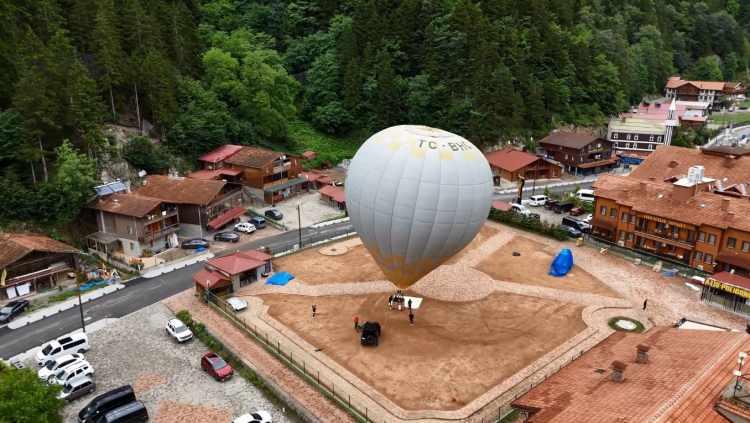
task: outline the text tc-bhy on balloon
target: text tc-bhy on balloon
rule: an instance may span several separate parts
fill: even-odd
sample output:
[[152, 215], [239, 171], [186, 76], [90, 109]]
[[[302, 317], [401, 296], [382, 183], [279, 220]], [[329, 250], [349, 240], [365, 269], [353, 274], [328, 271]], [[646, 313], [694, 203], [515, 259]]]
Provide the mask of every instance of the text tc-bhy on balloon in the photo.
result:
[[484, 156], [470, 141], [444, 130], [422, 126], [402, 125], [385, 129], [370, 137], [359, 149], [350, 163], [345, 186], [347, 207], [351, 222], [365, 245], [390, 281], [402, 288], [406, 288], [464, 248], [477, 234], [488, 216], [492, 195], [492, 173]]

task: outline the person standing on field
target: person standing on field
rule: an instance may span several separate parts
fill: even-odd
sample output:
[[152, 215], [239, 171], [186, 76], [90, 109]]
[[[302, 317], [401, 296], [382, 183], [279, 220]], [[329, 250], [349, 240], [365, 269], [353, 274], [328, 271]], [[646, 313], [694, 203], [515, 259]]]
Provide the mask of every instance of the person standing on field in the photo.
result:
[[410, 326], [414, 324], [414, 317], [415, 317], [412, 310], [410, 308], [409, 313]]
[[313, 304], [312, 307], [312, 317], [314, 318], [316, 317], [316, 313], [317, 309], [315, 304]]
[[355, 331], [358, 330], [359, 322], [359, 318], [356, 314], [353, 319], [354, 321], [354, 327]]

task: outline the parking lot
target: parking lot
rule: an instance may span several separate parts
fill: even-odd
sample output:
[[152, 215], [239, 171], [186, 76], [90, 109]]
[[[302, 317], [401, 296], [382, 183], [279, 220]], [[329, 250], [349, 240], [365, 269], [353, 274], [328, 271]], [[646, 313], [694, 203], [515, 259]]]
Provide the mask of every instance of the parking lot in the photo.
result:
[[90, 334], [91, 350], [84, 355], [95, 369], [96, 392], [72, 402], [64, 410], [64, 422], [77, 422], [77, 412], [97, 395], [125, 384], [132, 384], [137, 396], [146, 406], [152, 421], [159, 423], [185, 422], [196, 423], [217, 423], [230, 422], [232, 418], [260, 409], [268, 411], [272, 414], [274, 422], [293, 422], [260, 392], [237, 374], [227, 382], [217, 382], [200, 369], [200, 357], [209, 350], [197, 339], [179, 345], [165, 334], [165, 323], [174, 316], [160, 303], [156, 303]]
[[[301, 226], [306, 227], [316, 223], [344, 216], [344, 211], [333, 207], [329, 205], [320, 199], [320, 195], [318, 191], [312, 191], [309, 193], [304, 193], [288, 199], [273, 206], [283, 214], [283, 218], [279, 223], [283, 224], [289, 229], [297, 229], [299, 224], [297, 205], [301, 204], [300, 210], [301, 218]], [[266, 206], [262, 208], [253, 206], [253, 210], [261, 214], [272, 206]]]

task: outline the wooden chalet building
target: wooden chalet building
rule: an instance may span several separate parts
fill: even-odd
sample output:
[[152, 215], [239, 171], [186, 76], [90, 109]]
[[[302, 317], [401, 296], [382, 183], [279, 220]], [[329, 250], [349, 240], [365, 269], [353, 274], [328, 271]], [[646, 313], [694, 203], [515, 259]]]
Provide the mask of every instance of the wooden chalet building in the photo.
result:
[[59, 280], [67, 278], [66, 274], [75, 270], [77, 265], [77, 256], [79, 252], [76, 248], [43, 235], [24, 233], [1, 233], [0, 238], [0, 300], [26, 296], [44, 289], [54, 288]]
[[291, 196], [299, 192], [307, 180], [299, 176], [302, 171], [301, 158], [297, 156], [258, 147], [243, 147], [224, 161], [226, 167], [240, 171], [240, 179], [243, 185], [254, 191], [256, 195], [268, 203], [275, 203]]
[[734, 96], [738, 94], [744, 94], [746, 90], [742, 83], [738, 82], [710, 81], [698, 81], [684, 80], [678, 76], [673, 76], [668, 79], [665, 88], [665, 96], [670, 99], [674, 98], [678, 100], [689, 101], [708, 102], [715, 110], [718, 104], [726, 96]]
[[590, 134], [559, 131], [551, 134], [539, 141], [539, 145], [544, 149], [546, 157], [560, 163], [569, 174], [590, 174], [609, 170], [617, 166], [617, 160], [614, 155], [612, 142], [600, 137]]
[[537, 179], [549, 179], [560, 178], [562, 171], [561, 166], [551, 162], [542, 157], [526, 152], [510, 148], [500, 150], [488, 153], [485, 156], [490, 165], [492, 171], [495, 184], [499, 184], [502, 179], [513, 182], [517, 181], [520, 176], [528, 180]]

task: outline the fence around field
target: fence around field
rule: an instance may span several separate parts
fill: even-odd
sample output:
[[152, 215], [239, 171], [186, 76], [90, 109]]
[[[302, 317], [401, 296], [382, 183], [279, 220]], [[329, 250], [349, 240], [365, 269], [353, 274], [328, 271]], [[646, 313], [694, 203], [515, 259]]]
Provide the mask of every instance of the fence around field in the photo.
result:
[[652, 267], [658, 262], [662, 262], [662, 271], [672, 269], [677, 269], [679, 275], [686, 278], [690, 278], [694, 276], [706, 277], [707, 273], [685, 265], [685, 264], [670, 259], [645, 252], [626, 248], [590, 235], [587, 235], [584, 240], [585, 244], [598, 249], [607, 249], [607, 254], [612, 254], [630, 261], [635, 262], [640, 261], [640, 264], [647, 266]]
[[308, 369], [307, 363], [299, 358], [295, 359], [293, 353], [284, 350], [280, 339], [272, 339], [267, 332], [262, 332], [247, 324], [236, 316], [231, 306], [225, 300], [207, 291], [206, 298], [210, 306], [219, 312], [233, 324], [257, 342], [268, 352], [328, 398], [333, 401], [359, 422], [376, 422], [369, 417], [369, 410], [365, 407], [357, 407], [356, 403], [352, 405], [351, 396], [344, 397], [341, 389], [337, 393], [334, 381], [327, 381], [320, 376], [320, 372]]
[[321, 233], [315, 233], [311, 235], [303, 235], [303, 240], [301, 248], [298, 243], [292, 244], [291, 245], [287, 244], [278, 246], [266, 246], [268, 253], [275, 257], [279, 257], [302, 250], [315, 247], [330, 242], [335, 241], [356, 235], [356, 232], [350, 227], [345, 227]]

